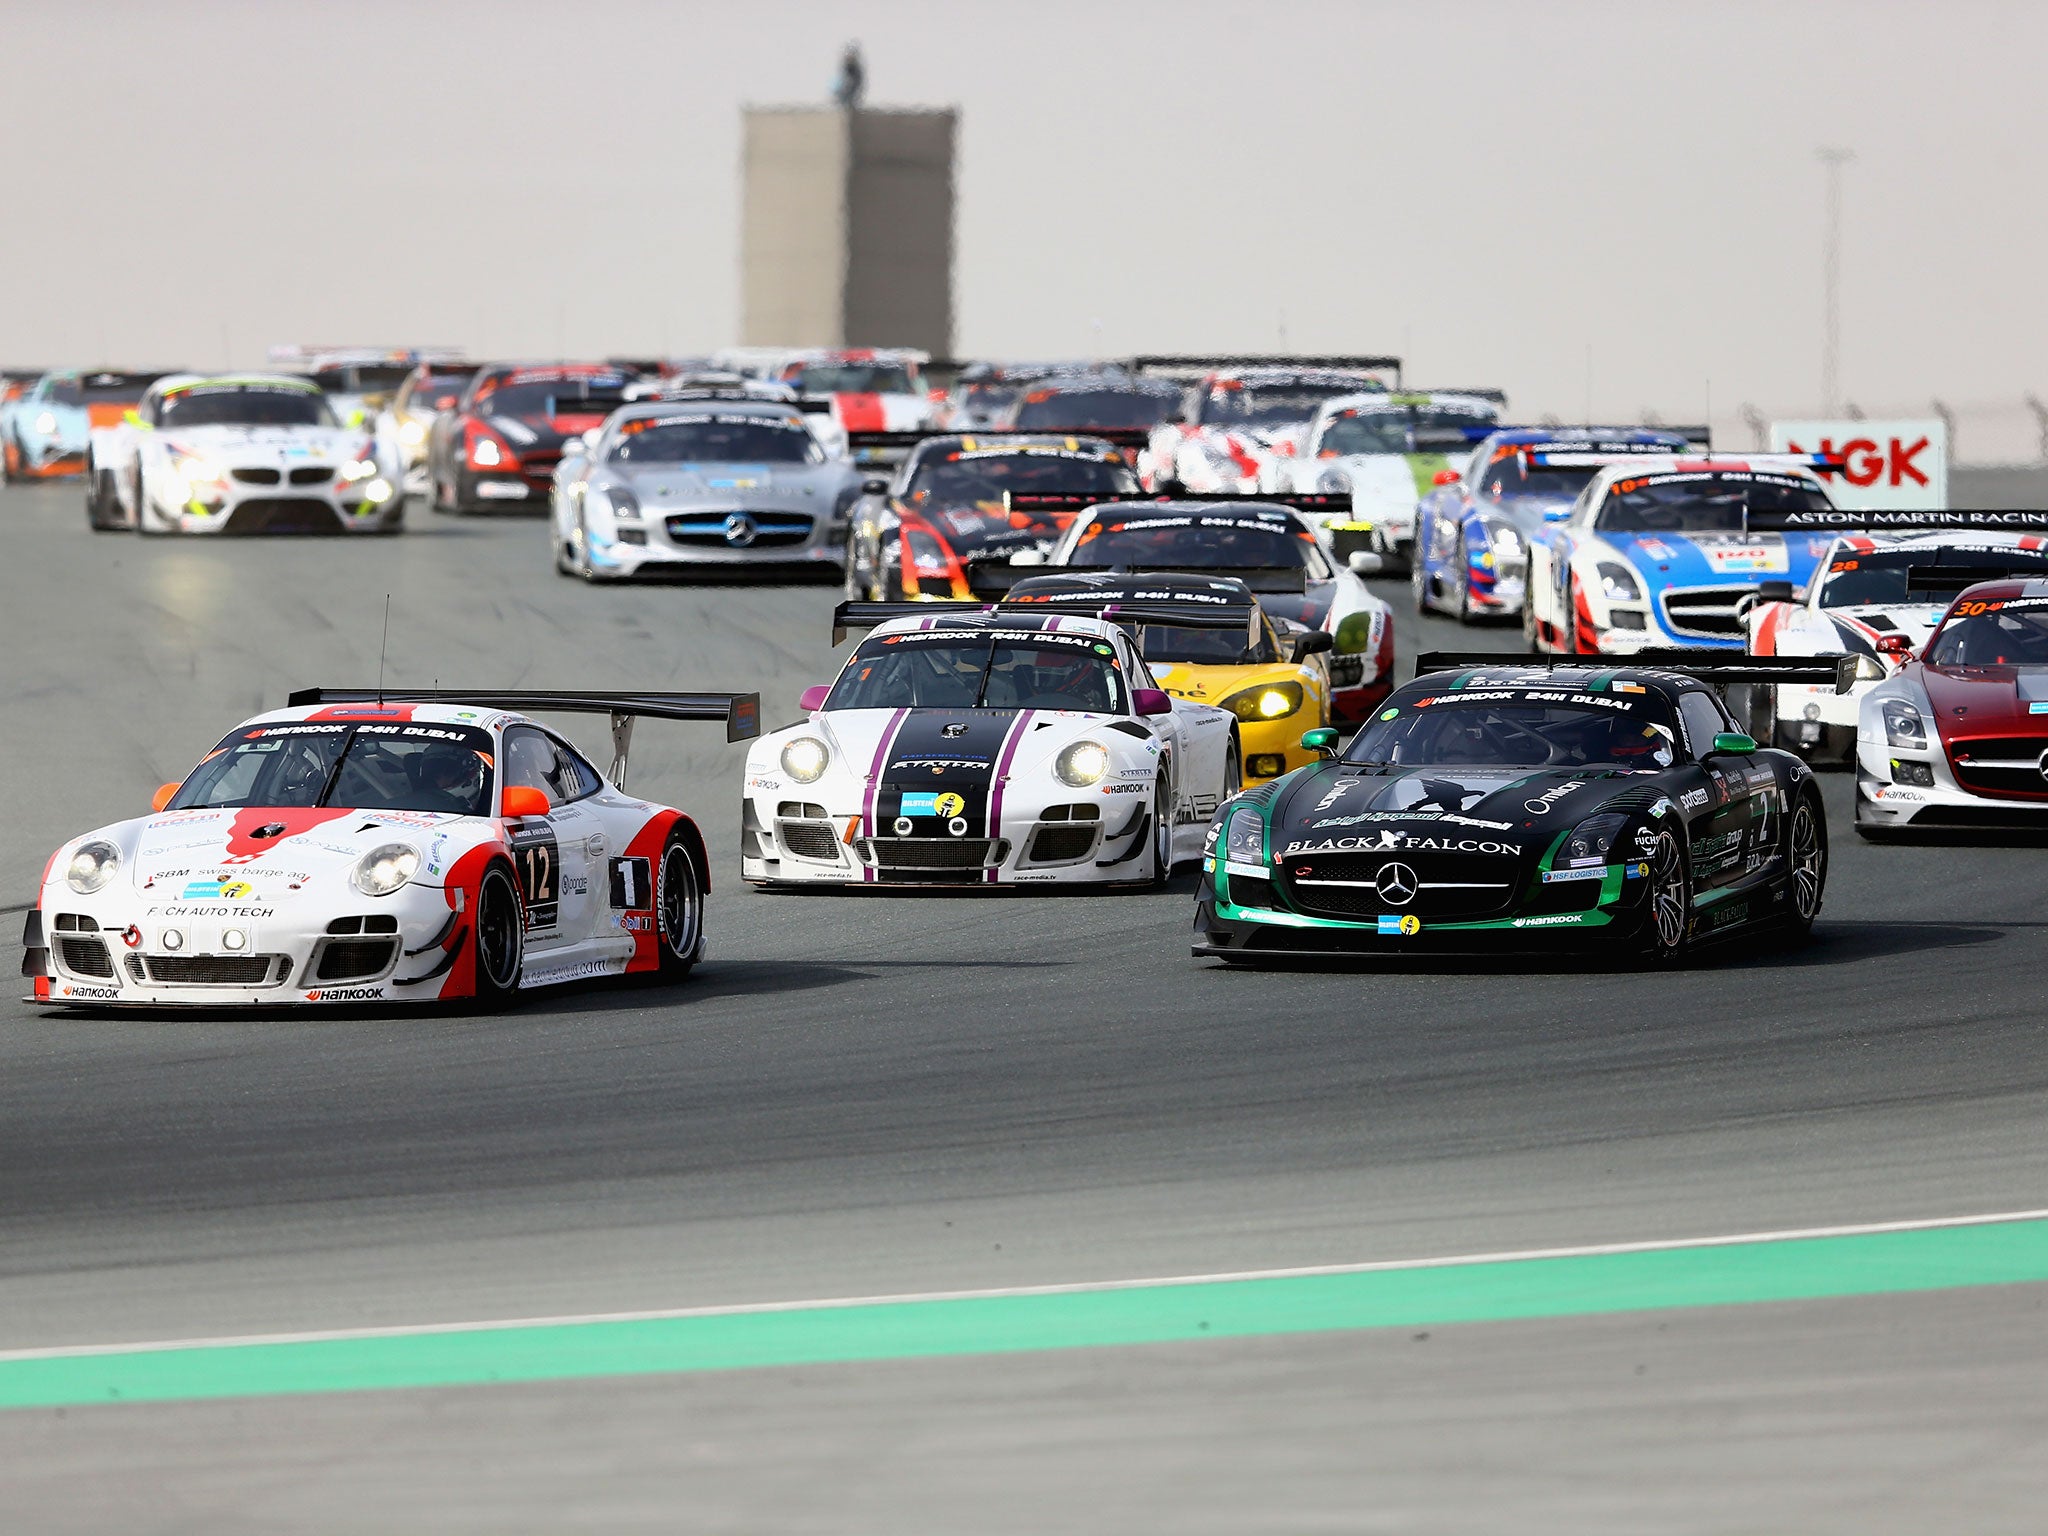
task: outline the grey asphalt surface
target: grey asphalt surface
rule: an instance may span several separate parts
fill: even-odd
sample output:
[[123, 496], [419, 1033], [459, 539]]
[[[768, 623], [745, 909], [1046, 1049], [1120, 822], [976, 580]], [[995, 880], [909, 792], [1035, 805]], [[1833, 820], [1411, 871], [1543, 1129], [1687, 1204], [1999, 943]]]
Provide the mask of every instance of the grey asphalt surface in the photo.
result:
[[[714, 850], [710, 960], [680, 989], [561, 991], [498, 1019], [332, 1014], [286, 1019], [94, 1017], [0, 1004], [0, 1348], [557, 1314], [1266, 1268], [1965, 1214], [2048, 1205], [2048, 1031], [2042, 1016], [2043, 847], [1864, 847], [1849, 834], [1846, 783], [1829, 783], [1837, 859], [1815, 941], [1650, 977], [1528, 960], [1244, 975], [1187, 957], [1188, 886], [1159, 896], [762, 896], [737, 885], [738, 749], [709, 727], [642, 726], [632, 787], [694, 813]], [[2002, 1291], [1441, 1330], [1429, 1341], [1360, 1336], [309, 1400], [0, 1414], [0, 1505], [30, 1530], [1747, 1530], [2036, 1529], [2047, 1483], [2040, 1287]], [[553, 575], [539, 523], [414, 518], [399, 541], [150, 541], [88, 533], [72, 486], [0, 492], [0, 624], [12, 663], [0, 677], [1, 906], [22, 902], [60, 839], [140, 808], [238, 719], [309, 683], [374, 683], [387, 592], [393, 683], [760, 688], [770, 724], [831, 671], [828, 587], [589, 587]], [[1517, 636], [1428, 621], [1423, 644], [1517, 648]]]

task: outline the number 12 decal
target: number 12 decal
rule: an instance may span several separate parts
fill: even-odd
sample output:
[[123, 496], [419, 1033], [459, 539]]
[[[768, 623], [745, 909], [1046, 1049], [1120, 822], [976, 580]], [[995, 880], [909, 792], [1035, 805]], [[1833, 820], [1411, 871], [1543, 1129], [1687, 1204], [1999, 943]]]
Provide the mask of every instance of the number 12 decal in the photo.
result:
[[540, 837], [515, 842], [513, 853], [520, 879], [526, 911], [527, 930], [544, 930], [557, 926], [559, 918], [559, 846], [551, 831], [544, 831]]

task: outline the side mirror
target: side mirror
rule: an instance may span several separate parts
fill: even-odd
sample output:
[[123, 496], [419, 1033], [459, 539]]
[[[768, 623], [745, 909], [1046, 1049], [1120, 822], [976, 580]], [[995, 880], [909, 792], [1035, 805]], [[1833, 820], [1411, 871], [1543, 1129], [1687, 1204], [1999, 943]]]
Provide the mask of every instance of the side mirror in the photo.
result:
[[502, 794], [502, 816], [507, 819], [516, 819], [534, 817], [545, 817], [549, 811], [548, 797], [543, 791], [529, 786], [514, 785], [505, 787]]
[[1334, 637], [1329, 632], [1319, 629], [1304, 632], [1293, 637], [1289, 649], [1289, 660], [1299, 662], [1314, 654], [1330, 652], [1334, 647]]
[[1333, 727], [1319, 727], [1306, 732], [1301, 738], [1300, 745], [1305, 749], [1334, 756], [1337, 747], [1339, 732]]
[[831, 690], [831, 684], [821, 684], [808, 686], [800, 694], [799, 707], [806, 713], [815, 712], [823, 708]]
[[1135, 713], [1141, 716], [1157, 716], [1171, 713], [1172, 705], [1168, 694], [1158, 689], [1141, 687], [1134, 690], [1133, 700]]
[[181, 787], [179, 781], [162, 784], [155, 792], [151, 803], [153, 812], [162, 812], [174, 797]]
[[1904, 656], [1911, 653], [1912, 647], [1910, 638], [1903, 634], [1887, 634], [1879, 637], [1875, 643], [1875, 649], [1880, 653], [1893, 656]]
[[1712, 753], [1726, 753], [1740, 755], [1749, 755], [1758, 751], [1758, 743], [1748, 735], [1737, 732], [1720, 732], [1713, 738]]
[[1456, 470], [1447, 467], [1436, 472], [1431, 483], [1437, 487], [1456, 484], [1462, 479], [1460, 473]]
[[886, 479], [879, 477], [869, 477], [862, 481], [861, 488], [862, 494], [868, 496], [886, 496], [889, 490], [889, 483]]
[[1790, 602], [1794, 600], [1795, 588], [1790, 581], [1766, 581], [1758, 584], [1755, 594], [1756, 603], [1779, 602]]
[[1378, 574], [1383, 569], [1384, 563], [1383, 557], [1375, 551], [1361, 549], [1353, 551], [1348, 558], [1348, 568], [1354, 573], [1362, 576]]

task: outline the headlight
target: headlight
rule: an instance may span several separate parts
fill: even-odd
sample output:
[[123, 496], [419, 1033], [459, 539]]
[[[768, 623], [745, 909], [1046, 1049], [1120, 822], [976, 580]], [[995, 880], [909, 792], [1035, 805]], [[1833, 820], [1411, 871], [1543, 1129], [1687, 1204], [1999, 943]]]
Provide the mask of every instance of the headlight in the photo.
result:
[[1920, 712], [1912, 703], [1902, 700], [1889, 700], [1884, 702], [1881, 709], [1888, 745], [1894, 748], [1926, 750], [1928, 743], [1925, 725]]
[[785, 744], [780, 755], [781, 767], [790, 777], [800, 783], [812, 783], [822, 776], [829, 762], [829, 751], [822, 741], [813, 737], [799, 737]]
[[400, 442], [409, 447], [418, 447], [425, 442], [427, 435], [427, 426], [418, 420], [408, 419], [400, 424], [399, 431]]
[[1523, 541], [1519, 530], [1510, 524], [1488, 520], [1483, 523], [1497, 558], [1519, 557], [1523, 549]]
[[1054, 765], [1055, 776], [1064, 784], [1078, 788], [1091, 786], [1101, 781], [1108, 769], [1110, 758], [1108, 750], [1100, 744], [1091, 740], [1082, 740], [1069, 745], [1057, 755]]
[[119, 867], [119, 851], [114, 845], [103, 840], [93, 840], [81, 844], [75, 851], [66, 869], [65, 880], [71, 889], [81, 894], [92, 894], [103, 888]]
[[189, 483], [197, 484], [214, 483], [224, 479], [224, 471], [218, 463], [199, 456], [187, 456], [176, 461], [177, 474]]
[[1257, 811], [1248, 807], [1241, 807], [1231, 813], [1226, 823], [1223, 841], [1225, 858], [1228, 862], [1258, 866], [1265, 863], [1264, 822]]
[[1225, 698], [1220, 706], [1231, 710], [1239, 720], [1250, 722], [1279, 719], [1291, 714], [1302, 706], [1303, 690], [1299, 682], [1285, 681], [1244, 689]]
[[621, 521], [638, 521], [641, 516], [641, 509], [636, 496], [631, 490], [621, 487], [610, 487], [603, 491], [604, 500], [609, 504], [614, 519]]
[[503, 455], [497, 443], [491, 439], [486, 437], [477, 439], [472, 445], [470, 455], [472, 463], [479, 467], [495, 467], [503, 462]]
[[1641, 593], [1633, 573], [1625, 566], [1610, 562], [1599, 562], [1596, 567], [1605, 597], [1611, 602], [1631, 602], [1640, 601]]
[[37, 416], [35, 423], [35, 430], [39, 433], [47, 435], [55, 433], [58, 421], [52, 412], [44, 411]]
[[1567, 864], [1604, 860], [1619, 837], [1628, 817], [1621, 813], [1604, 813], [1590, 817], [1576, 826], [1568, 836], [1561, 850]]
[[363, 894], [371, 896], [385, 896], [397, 891], [409, 882], [419, 863], [419, 852], [409, 844], [392, 843], [380, 846], [365, 854], [351, 871], [351, 883]]
[[365, 457], [346, 462], [339, 469], [339, 478], [346, 482], [354, 482], [374, 476], [379, 468], [373, 459]]

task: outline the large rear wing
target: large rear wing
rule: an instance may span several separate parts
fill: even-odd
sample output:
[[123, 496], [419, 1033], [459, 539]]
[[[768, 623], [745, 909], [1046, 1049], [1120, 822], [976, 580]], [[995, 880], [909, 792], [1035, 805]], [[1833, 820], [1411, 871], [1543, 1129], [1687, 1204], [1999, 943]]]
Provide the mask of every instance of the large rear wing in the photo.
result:
[[[1203, 567], [1197, 566], [1145, 566], [1125, 573], [1133, 576], [1170, 575], [1239, 580], [1254, 594], [1298, 594], [1306, 591], [1307, 575], [1302, 567]], [[1062, 574], [1068, 567], [1011, 564], [1006, 556], [970, 558], [966, 571], [969, 587], [976, 597], [1000, 600], [1020, 581], [1040, 576]], [[1088, 567], [1090, 571], [1109, 569]]]
[[1624, 440], [1554, 440], [1512, 446], [1505, 451], [1525, 457], [1531, 466], [1539, 468], [1597, 467], [1645, 456], [1678, 456], [1692, 449], [1711, 452], [1711, 428], [1705, 425], [1662, 427], [1654, 429], [1684, 436], [1684, 443], [1641, 443]]
[[1682, 673], [1718, 687], [1739, 683], [1832, 686], [1837, 694], [1848, 694], [1856, 677], [1858, 657], [1852, 654], [1811, 656], [1754, 656], [1715, 648], [1663, 648], [1642, 650], [1626, 656], [1586, 656], [1567, 654], [1513, 654], [1447, 651], [1421, 653], [1416, 660], [1416, 677], [1437, 672], [1534, 668], [1606, 671], [1637, 669]]
[[1907, 593], [1920, 592], [1955, 594], [1982, 583], [2027, 578], [2048, 580], [2048, 554], [2037, 553], [2030, 561], [2001, 563], [1943, 564], [1907, 567]]
[[843, 602], [834, 609], [832, 640], [837, 647], [852, 630], [867, 630], [897, 619], [998, 615], [1004, 613], [1043, 617], [1051, 610], [1057, 614], [1079, 614], [1121, 624], [1197, 629], [1245, 631], [1256, 644], [1259, 612], [1255, 605], [1210, 606], [1205, 604], [1125, 599], [1119, 596], [1075, 593], [1022, 601], [987, 602], [952, 599], [892, 602]]
[[1009, 504], [1014, 510], [1075, 511], [1098, 505], [1140, 506], [1162, 504], [1214, 505], [1236, 503], [1286, 506], [1299, 511], [1321, 514], [1350, 513], [1354, 502], [1350, 493], [1257, 492], [1253, 493], [1212, 492], [1181, 492], [1145, 494], [1085, 495], [1042, 493], [1019, 493], [1009, 497]]
[[1212, 373], [1243, 369], [1262, 369], [1374, 373], [1392, 372], [1394, 388], [1400, 388], [1402, 359], [1391, 355], [1260, 354], [1226, 353], [1222, 354], [1157, 354], [1133, 356], [1127, 363], [1130, 372], [1180, 378], [1191, 382]]
[[392, 703], [462, 704], [501, 710], [603, 714], [610, 720], [614, 754], [610, 777], [613, 784], [623, 786], [633, 723], [639, 716], [678, 721], [724, 721], [728, 743], [750, 740], [760, 735], [759, 693], [607, 692], [536, 690], [475, 690], [418, 689], [314, 687], [292, 691], [287, 702], [293, 707], [356, 704], [378, 707]]
[[1751, 531], [1911, 532], [1953, 530], [2027, 532], [2048, 532], [2048, 509], [2022, 509], [1855, 510], [1833, 509], [1750, 513], [1746, 524]]
[[[950, 438], [963, 438], [968, 452], [983, 443], [996, 448], [1021, 440], [1067, 440], [1077, 451], [1081, 443], [1093, 440], [1124, 449], [1143, 448], [1149, 440], [1149, 433], [1142, 429], [1119, 428], [1072, 430], [1050, 428], [990, 429], [965, 429], [889, 431], [848, 431], [847, 438], [849, 452], [860, 462], [899, 462], [922, 442]], [[830, 400], [821, 402], [829, 410]]]

